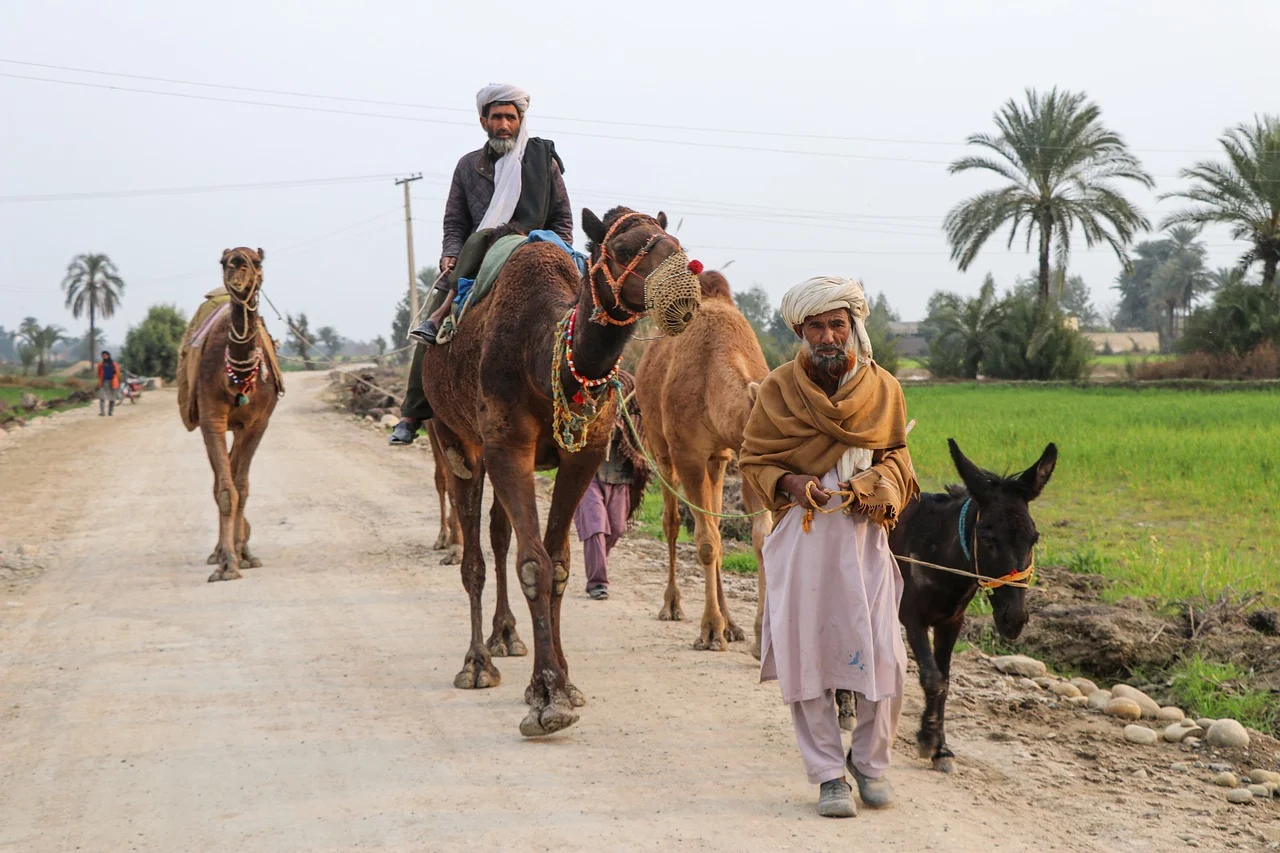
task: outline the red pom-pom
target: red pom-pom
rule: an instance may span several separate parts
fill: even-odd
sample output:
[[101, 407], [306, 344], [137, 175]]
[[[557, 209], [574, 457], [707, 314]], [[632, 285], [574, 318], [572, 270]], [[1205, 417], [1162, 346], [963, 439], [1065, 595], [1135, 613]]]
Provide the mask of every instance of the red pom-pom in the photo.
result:
[[574, 395], [572, 399], [573, 403], [577, 405], [583, 405], [585, 402], [585, 398], [581, 390], [578, 390]]
[[704, 271], [704, 266], [701, 261], [694, 259], [689, 261], [687, 269], [696, 276], [700, 274]]

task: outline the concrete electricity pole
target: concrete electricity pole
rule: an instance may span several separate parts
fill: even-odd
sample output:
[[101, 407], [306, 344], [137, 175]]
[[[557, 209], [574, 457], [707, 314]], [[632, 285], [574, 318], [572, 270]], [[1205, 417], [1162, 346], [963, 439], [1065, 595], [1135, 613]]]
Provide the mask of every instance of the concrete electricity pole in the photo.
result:
[[419, 308], [414, 249], [409, 186], [412, 181], [423, 179], [422, 173], [395, 180], [395, 185], [403, 185], [409, 274], [409, 330], [413, 328], [416, 320]]

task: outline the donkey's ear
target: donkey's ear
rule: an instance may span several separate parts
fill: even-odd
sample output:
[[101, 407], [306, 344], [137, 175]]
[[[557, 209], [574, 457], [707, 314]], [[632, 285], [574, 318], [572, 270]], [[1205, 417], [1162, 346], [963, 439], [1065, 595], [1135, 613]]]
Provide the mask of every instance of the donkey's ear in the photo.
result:
[[259, 263], [265, 260], [265, 251], [261, 247], [257, 248], [257, 252], [259, 256]]
[[991, 485], [990, 478], [965, 456], [954, 439], [948, 438], [948, 445], [953, 462], [965, 486], [971, 495], [980, 500], [989, 493]]
[[227, 260], [231, 254], [231, 250], [229, 249], [224, 249], [219, 262], [221, 265], [225, 266]]
[[1057, 449], [1055, 444], [1050, 443], [1038, 461], [1019, 476], [1019, 481], [1026, 490], [1028, 503], [1037, 498], [1041, 493], [1054, 472], [1057, 458]]
[[665, 231], [668, 225], [668, 219], [664, 211], [659, 211], [656, 217], [656, 220], [660, 227]]
[[602, 243], [606, 236], [606, 232], [603, 222], [588, 208], [583, 208], [582, 215], [582, 227], [584, 232], [590, 240], [598, 244]]

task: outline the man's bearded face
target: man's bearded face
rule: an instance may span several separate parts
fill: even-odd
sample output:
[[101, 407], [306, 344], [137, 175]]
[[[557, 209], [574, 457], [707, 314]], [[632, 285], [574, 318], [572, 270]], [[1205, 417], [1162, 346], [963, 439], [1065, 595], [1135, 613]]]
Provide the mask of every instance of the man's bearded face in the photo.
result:
[[501, 157], [514, 149], [522, 118], [514, 105], [506, 104], [492, 104], [488, 109], [488, 115], [481, 118], [481, 125], [488, 135], [490, 148]]
[[838, 378], [851, 370], [856, 360], [853, 331], [848, 309], [840, 308], [806, 318], [804, 324], [797, 329], [803, 340], [801, 355], [802, 365], [815, 378], [820, 375]]

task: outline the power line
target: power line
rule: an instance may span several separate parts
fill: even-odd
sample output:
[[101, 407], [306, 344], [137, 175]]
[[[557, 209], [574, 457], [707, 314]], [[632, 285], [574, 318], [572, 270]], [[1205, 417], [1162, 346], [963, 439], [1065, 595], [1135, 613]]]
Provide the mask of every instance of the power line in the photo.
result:
[[[0, 63], [43, 69], [206, 88], [380, 106], [472, 114], [472, 109], [360, 97], [342, 96], [204, 82], [156, 76], [133, 74], [0, 58]], [[738, 128], [730, 128], [601, 119], [538, 114], [538, 120], [557, 121], [672, 131], [729, 134], [740, 136], [804, 139], [817, 141], [886, 144], [906, 144], [947, 147], [965, 147], [967, 142], [903, 138], [851, 136]], [[1134, 148], [1130, 150], [1151, 153], [1206, 154], [1221, 153], [1211, 149], [1184, 149]]]
[[350, 176], [251, 183], [131, 190], [117, 190], [88, 192], [0, 196], [0, 203], [15, 203], [126, 198], [264, 189], [283, 189], [378, 181], [393, 177], [395, 173], [372, 175]]

